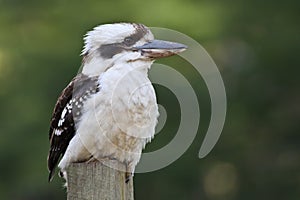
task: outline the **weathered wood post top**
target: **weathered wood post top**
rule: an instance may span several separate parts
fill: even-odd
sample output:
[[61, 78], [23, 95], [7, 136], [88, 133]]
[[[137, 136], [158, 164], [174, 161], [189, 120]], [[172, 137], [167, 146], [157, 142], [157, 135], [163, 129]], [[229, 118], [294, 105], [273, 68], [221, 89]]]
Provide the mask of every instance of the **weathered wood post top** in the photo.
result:
[[129, 182], [125, 184], [125, 172], [120, 171], [116, 170], [118, 168], [112, 168], [105, 165], [98, 161], [94, 162], [86, 163], [75, 163], [71, 164], [67, 171], [67, 200], [134, 200], [133, 187], [133, 178], [131, 178]]

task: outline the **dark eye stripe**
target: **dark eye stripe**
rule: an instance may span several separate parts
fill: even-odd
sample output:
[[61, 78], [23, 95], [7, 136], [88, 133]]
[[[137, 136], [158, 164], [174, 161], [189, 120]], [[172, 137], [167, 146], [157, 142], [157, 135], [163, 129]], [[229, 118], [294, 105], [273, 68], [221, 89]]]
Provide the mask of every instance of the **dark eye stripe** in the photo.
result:
[[128, 37], [126, 37], [123, 42], [123, 44], [127, 46], [131, 46], [137, 42], [138, 41], [136, 41], [130, 36]]
[[100, 53], [101, 57], [106, 58], [108, 59], [113, 57], [115, 55], [122, 52], [124, 49], [124, 47], [119, 43], [114, 43], [116, 44], [111, 44], [101, 45], [99, 49], [98, 49]]
[[140, 24], [134, 24], [135, 30], [136, 30], [134, 34], [130, 35], [129, 38], [131, 38], [133, 43], [132, 45], [133, 45], [137, 42], [147, 34], [148, 30], [144, 25]]
[[107, 58], [107, 59], [111, 58], [115, 55], [122, 52], [126, 48], [123, 46], [132, 46], [147, 34], [148, 30], [144, 25], [140, 24], [133, 24], [133, 27], [134, 25], [136, 32], [131, 35], [125, 38], [122, 43], [117, 43], [101, 45], [98, 50], [99, 50], [100, 54], [103, 58]]

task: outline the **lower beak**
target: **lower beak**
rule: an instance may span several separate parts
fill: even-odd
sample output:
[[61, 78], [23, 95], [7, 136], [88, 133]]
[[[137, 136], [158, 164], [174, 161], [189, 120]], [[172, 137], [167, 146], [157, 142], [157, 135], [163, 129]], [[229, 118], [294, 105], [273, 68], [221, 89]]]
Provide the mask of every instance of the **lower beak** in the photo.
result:
[[172, 42], [160, 40], [153, 40], [141, 46], [135, 47], [134, 46], [134, 50], [136, 50], [141, 51], [142, 55], [149, 58], [154, 59], [160, 58], [167, 57], [177, 54], [187, 49], [187, 46], [179, 43]]

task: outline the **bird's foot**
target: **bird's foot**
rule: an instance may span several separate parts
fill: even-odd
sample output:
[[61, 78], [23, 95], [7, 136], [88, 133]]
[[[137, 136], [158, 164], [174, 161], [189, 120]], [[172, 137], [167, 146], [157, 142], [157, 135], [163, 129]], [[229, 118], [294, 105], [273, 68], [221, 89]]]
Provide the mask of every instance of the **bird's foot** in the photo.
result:
[[64, 178], [64, 173], [60, 170], [58, 174], [60, 178]]
[[126, 172], [125, 175], [125, 183], [129, 183], [130, 180], [133, 176], [134, 175], [130, 172]]
[[86, 163], [90, 163], [100, 161], [98, 159], [92, 156], [86, 161]]
[[67, 188], [67, 172], [65, 171], [60, 170], [58, 174], [59, 176], [60, 177], [64, 179], [65, 181], [64, 187]]

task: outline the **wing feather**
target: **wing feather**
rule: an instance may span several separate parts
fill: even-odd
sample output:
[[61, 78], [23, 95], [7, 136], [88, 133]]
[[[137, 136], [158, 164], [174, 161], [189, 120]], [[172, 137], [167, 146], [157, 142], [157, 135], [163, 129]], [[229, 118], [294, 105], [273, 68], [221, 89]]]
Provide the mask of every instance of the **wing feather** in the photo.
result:
[[52, 116], [49, 133], [50, 147], [48, 158], [49, 181], [52, 179], [56, 166], [59, 160], [64, 154], [71, 140], [74, 136], [76, 132], [76, 128], [75, 124], [80, 120], [81, 112], [82, 107], [85, 100], [91, 95], [99, 91], [98, 76], [90, 77], [83, 74], [78, 74], [62, 92], [56, 103]]
[[73, 90], [75, 81], [75, 77], [66, 88], [62, 92], [55, 105], [50, 125], [49, 136], [50, 144], [50, 148], [48, 158], [49, 182], [52, 178], [57, 164], [60, 158], [65, 152], [70, 141], [75, 134], [75, 130], [73, 116], [72, 111], [67, 110], [67, 113], [65, 114], [63, 123], [59, 125], [60, 119], [61, 121], [62, 112], [67, 109], [67, 105], [70, 104], [73, 94]]

